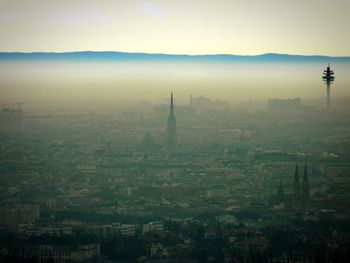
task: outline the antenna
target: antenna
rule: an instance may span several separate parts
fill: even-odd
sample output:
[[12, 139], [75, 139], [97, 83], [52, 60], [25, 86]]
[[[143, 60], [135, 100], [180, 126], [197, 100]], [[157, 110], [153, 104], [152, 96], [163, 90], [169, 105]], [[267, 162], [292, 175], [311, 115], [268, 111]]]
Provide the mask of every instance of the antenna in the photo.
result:
[[324, 70], [322, 78], [325, 84], [326, 84], [327, 90], [327, 97], [326, 106], [328, 112], [330, 109], [330, 91], [331, 85], [334, 81], [335, 77], [334, 75], [334, 71], [330, 69], [330, 66], [328, 62], [328, 66], [326, 70]]

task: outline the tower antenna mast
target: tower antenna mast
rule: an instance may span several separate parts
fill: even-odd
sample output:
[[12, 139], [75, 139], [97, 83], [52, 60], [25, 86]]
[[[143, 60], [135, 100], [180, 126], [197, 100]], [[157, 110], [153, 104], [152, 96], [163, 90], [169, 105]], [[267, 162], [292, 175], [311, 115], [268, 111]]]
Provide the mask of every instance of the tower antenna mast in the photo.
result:
[[324, 70], [322, 78], [325, 84], [326, 84], [327, 90], [327, 97], [326, 106], [328, 112], [330, 109], [330, 91], [331, 85], [333, 82], [335, 78], [334, 73], [334, 71], [330, 69], [330, 67], [329, 62], [326, 70]]

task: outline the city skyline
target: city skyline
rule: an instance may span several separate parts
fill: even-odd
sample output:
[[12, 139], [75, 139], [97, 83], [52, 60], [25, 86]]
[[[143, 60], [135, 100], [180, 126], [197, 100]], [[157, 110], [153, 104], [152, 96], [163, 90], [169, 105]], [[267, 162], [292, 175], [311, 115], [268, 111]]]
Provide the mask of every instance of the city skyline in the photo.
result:
[[144, 262], [233, 263], [319, 262], [350, 263], [350, 88], [350, 36], [345, 25], [350, 24], [350, 0], [176, 0], [1, 0], [0, 8], [0, 263], [115, 263]]

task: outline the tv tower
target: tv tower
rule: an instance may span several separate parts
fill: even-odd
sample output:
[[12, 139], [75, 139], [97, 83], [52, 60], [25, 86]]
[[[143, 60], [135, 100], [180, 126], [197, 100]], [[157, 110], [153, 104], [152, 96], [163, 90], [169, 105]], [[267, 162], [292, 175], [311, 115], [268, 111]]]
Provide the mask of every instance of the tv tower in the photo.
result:
[[326, 70], [324, 70], [322, 78], [327, 87], [327, 111], [331, 110], [330, 109], [330, 89], [331, 85], [333, 82], [335, 78], [334, 73], [334, 71], [330, 69], [330, 67], [329, 62]]

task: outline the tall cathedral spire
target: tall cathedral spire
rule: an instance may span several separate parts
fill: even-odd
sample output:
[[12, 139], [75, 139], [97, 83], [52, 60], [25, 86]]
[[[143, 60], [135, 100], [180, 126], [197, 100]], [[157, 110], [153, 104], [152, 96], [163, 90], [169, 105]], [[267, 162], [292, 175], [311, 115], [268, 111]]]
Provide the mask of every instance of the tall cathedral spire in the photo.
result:
[[294, 182], [293, 186], [294, 202], [294, 206], [297, 207], [300, 205], [300, 183], [298, 169], [298, 165], [296, 165], [295, 170]]
[[176, 126], [176, 120], [174, 112], [174, 107], [173, 94], [171, 91], [170, 105], [170, 109], [168, 118], [167, 129], [167, 144], [169, 149], [173, 149], [175, 148], [177, 143]]
[[169, 117], [170, 115], [174, 115], [174, 111], [173, 98], [173, 94], [171, 91], [170, 109]]
[[304, 173], [302, 183], [302, 200], [305, 205], [308, 201], [310, 197], [310, 187], [308, 177], [307, 167], [306, 162], [304, 168]]

